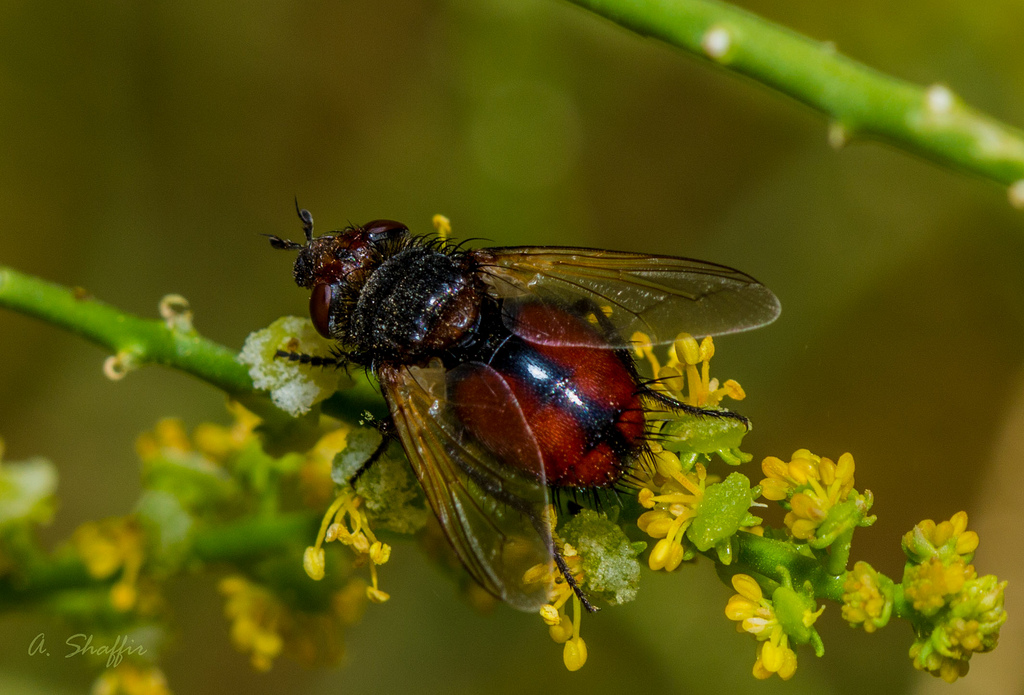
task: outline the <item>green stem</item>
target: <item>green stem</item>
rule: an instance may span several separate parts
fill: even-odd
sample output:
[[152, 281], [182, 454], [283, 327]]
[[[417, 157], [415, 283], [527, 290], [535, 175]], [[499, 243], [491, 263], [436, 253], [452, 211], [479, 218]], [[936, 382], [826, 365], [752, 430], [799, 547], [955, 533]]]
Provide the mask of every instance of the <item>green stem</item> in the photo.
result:
[[735, 573], [745, 569], [769, 578], [781, 584], [788, 572], [794, 585], [798, 587], [809, 581], [814, 588], [814, 592], [817, 597], [841, 602], [843, 591], [843, 576], [833, 576], [814, 558], [799, 553], [789, 543], [765, 538], [750, 533], [740, 532], [735, 535], [737, 550], [734, 565], [729, 571]]
[[[148, 364], [160, 364], [195, 376], [222, 390], [268, 422], [272, 429], [290, 428], [294, 420], [272, 405], [268, 398], [255, 391], [246, 366], [238, 362], [232, 350], [201, 336], [193, 330], [177, 330], [164, 321], [145, 319], [123, 312], [109, 305], [68, 288], [0, 266], [0, 306], [37, 318], [81, 336], [115, 353], [122, 364], [131, 368]], [[379, 417], [384, 416], [382, 400], [372, 384], [362, 380], [357, 386], [343, 394], [336, 394], [325, 405], [325, 412], [345, 420], [358, 420], [367, 409]]]
[[831, 546], [827, 561], [826, 570], [831, 576], [838, 576], [843, 574], [846, 570], [849, 559], [852, 543], [854, 528], [851, 528], [838, 536]]
[[120, 311], [102, 302], [67, 288], [0, 266], [0, 306], [37, 318], [81, 336], [124, 357], [133, 364], [162, 364], [191, 374], [223, 390], [232, 397], [247, 396], [253, 392], [253, 384], [246, 367], [237, 361], [232, 351], [191, 331], [175, 331], [162, 321], [143, 319]]
[[[640, 34], [657, 38], [775, 89], [829, 116], [832, 122], [829, 139], [837, 147], [859, 136], [879, 139], [927, 157], [933, 161], [1008, 185], [1024, 180], [1024, 134], [964, 104], [942, 85], [925, 88], [884, 74], [838, 53], [832, 43], [816, 41], [741, 9], [713, 0], [570, 0]], [[1024, 207], [1024, 183], [1011, 189], [1014, 204]]]
[[[234, 563], [277, 555], [289, 547], [308, 545], [314, 538], [321, 517], [315, 512], [297, 512], [273, 517], [247, 517], [223, 525], [198, 532], [193, 541], [190, 558], [208, 564], [227, 562]], [[116, 579], [116, 575], [101, 580], [90, 576], [80, 557], [68, 551], [62, 551], [45, 561], [34, 562], [0, 578], [0, 610], [21, 607], [30, 602], [43, 599], [58, 592], [108, 584]]]

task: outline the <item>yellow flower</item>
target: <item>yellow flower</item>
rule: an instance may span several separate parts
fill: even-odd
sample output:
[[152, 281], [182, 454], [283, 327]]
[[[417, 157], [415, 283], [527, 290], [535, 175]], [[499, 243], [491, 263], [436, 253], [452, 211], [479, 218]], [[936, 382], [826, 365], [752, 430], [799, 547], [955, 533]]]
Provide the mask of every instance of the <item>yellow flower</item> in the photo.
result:
[[[761, 481], [762, 495], [767, 499], [781, 502], [787, 500], [789, 509], [784, 521], [794, 538], [801, 540], [812, 540], [833, 509], [857, 494], [853, 487], [855, 466], [853, 456], [848, 453], [843, 454], [837, 462], [816, 455], [805, 449], [794, 452], [789, 463], [775, 457], [765, 457], [761, 467], [766, 477]], [[871, 498], [869, 491], [864, 497], [856, 497], [865, 513], [870, 506]]]
[[758, 643], [757, 656], [753, 670], [753, 675], [757, 678], [763, 680], [771, 677], [775, 673], [783, 680], [788, 680], [794, 676], [797, 665], [796, 653], [786, 645], [786, 638], [784, 633], [782, 639], [778, 644], [771, 640]]
[[379, 588], [377, 566], [388, 563], [391, 552], [391, 547], [377, 539], [370, 528], [365, 512], [361, 507], [361, 499], [346, 488], [341, 491], [324, 516], [314, 545], [306, 548], [303, 558], [303, 567], [308, 576], [315, 580], [323, 579], [325, 560], [322, 543], [336, 540], [352, 548], [357, 554], [356, 564], [362, 564], [368, 560], [370, 566], [371, 584], [365, 591], [367, 598], [376, 603], [386, 602], [391, 596]]
[[[548, 627], [549, 635], [554, 642], [563, 645], [563, 661], [568, 671], [575, 671], [583, 667], [587, 659], [587, 651], [586, 644], [580, 636], [581, 619], [583, 610], [580, 600], [553, 562], [531, 566], [523, 575], [523, 584], [540, 584], [548, 587], [548, 603], [542, 606], [539, 612], [540, 617]], [[583, 586], [585, 582], [581, 556], [573, 546], [563, 542], [555, 535], [554, 540], [577, 586]], [[546, 510], [550, 528], [554, 528], [556, 523], [554, 507], [550, 506]], [[570, 619], [566, 612], [566, 605], [571, 597], [574, 608], [574, 618]]]
[[85, 523], [72, 534], [72, 544], [85, 564], [90, 576], [96, 579], [107, 579], [121, 569], [121, 575], [111, 589], [110, 597], [112, 606], [118, 611], [127, 611], [135, 605], [138, 594], [137, 587], [140, 572], [145, 560], [144, 536], [135, 518], [130, 516]]
[[999, 582], [995, 576], [987, 575], [983, 577], [966, 579], [958, 593], [944, 598], [948, 609], [936, 615], [930, 634], [920, 634], [909, 652], [916, 668], [926, 671], [949, 682], [953, 682], [967, 673], [969, 661], [974, 653], [988, 652], [996, 647], [1001, 627], [1007, 616], [1003, 605], [1006, 582]]
[[136, 451], [141, 461], [146, 462], [168, 452], [180, 455], [198, 452], [211, 462], [223, 463], [232, 454], [242, 449], [255, 435], [255, 430], [262, 420], [235, 401], [230, 401], [227, 407], [234, 419], [234, 423], [228, 427], [210, 423], [202, 423], [196, 427], [190, 440], [182, 420], [175, 418], [166, 418], [158, 421], [153, 430], [142, 434], [136, 439]]
[[[732, 579], [732, 584], [737, 593], [730, 598], [725, 610], [726, 615], [729, 619], [737, 622], [737, 631], [751, 633], [759, 642], [753, 673], [756, 678], [765, 679], [776, 673], [782, 680], [788, 680], [794, 675], [797, 665], [796, 653], [789, 647], [789, 639], [778, 619], [771, 601], [764, 598], [761, 588], [753, 578], [744, 574], [735, 574]], [[813, 623], [820, 611], [811, 613], [810, 617], [805, 616], [805, 622]]]
[[717, 406], [726, 396], [738, 401], [746, 397], [741, 385], [730, 379], [720, 386], [718, 380], [710, 378], [710, 361], [716, 351], [711, 336], [704, 338], [700, 343], [689, 333], [680, 333], [668, 351], [668, 362], [663, 366], [654, 352], [648, 335], [638, 332], [632, 336], [635, 357], [645, 359], [651, 365], [651, 372], [656, 378], [651, 387], [687, 404], [700, 407]]
[[952, 516], [950, 520], [937, 523], [930, 519], [922, 521], [903, 537], [903, 547], [910, 560], [919, 562], [931, 557], [940, 557], [947, 561], [957, 556], [961, 556], [965, 562], [969, 562], [978, 546], [979, 540], [977, 533], [966, 530], [968, 519], [966, 512], [960, 511]]
[[641, 478], [643, 486], [638, 496], [641, 505], [651, 510], [640, 515], [637, 522], [639, 528], [653, 538], [659, 539], [648, 556], [648, 563], [651, 569], [671, 571], [677, 568], [687, 556], [687, 550], [683, 546], [685, 533], [696, 516], [704, 495], [707, 479], [706, 469], [699, 462], [693, 471], [685, 472], [675, 454], [653, 443], [652, 447], [655, 464], [646, 479]]
[[279, 625], [286, 609], [280, 601], [268, 590], [238, 575], [232, 575], [220, 581], [219, 590], [226, 598], [224, 610], [225, 616], [232, 622], [231, 631], [232, 642], [239, 651], [249, 653], [253, 667], [261, 671], [270, 670], [274, 660], [282, 651], [284, 642], [279, 632]]
[[871, 633], [887, 624], [893, 607], [893, 582], [877, 572], [867, 562], [857, 561], [844, 583], [842, 617], [854, 627], [861, 625], [866, 632]]
[[905, 596], [913, 602], [914, 609], [926, 616], [934, 614], [947, 603], [947, 598], [959, 593], [967, 581], [976, 577], [974, 566], [965, 564], [959, 557], [945, 565], [939, 557], [932, 557], [917, 565], [909, 564], [905, 570], [903, 583]]
[[125, 661], [116, 667], [105, 670], [94, 683], [91, 690], [91, 695], [170, 695], [170, 690], [163, 673], [157, 667], [150, 665], [144, 666]]
[[226, 597], [224, 613], [231, 622], [231, 639], [237, 650], [249, 654], [253, 667], [261, 671], [269, 670], [278, 656], [284, 653], [306, 666], [335, 664], [343, 654], [343, 627], [358, 622], [366, 602], [366, 584], [356, 578], [331, 596], [329, 610], [313, 612], [301, 611], [288, 606], [270, 590], [239, 575], [234, 575], [222, 579], [218, 589]]
[[818, 456], [805, 449], [800, 449], [793, 453], [788, 463], [776, 457], [766, 457], [761, 465], [766, 478], [761, 481], [763, 497], [775, 501], [785, 500], [800, 489], [809, 489], [815, 496], [834, 504], [847, 498], [854, 485], [854, 461], [852, 455], [848, 453], [842, 455], [837, 463]]

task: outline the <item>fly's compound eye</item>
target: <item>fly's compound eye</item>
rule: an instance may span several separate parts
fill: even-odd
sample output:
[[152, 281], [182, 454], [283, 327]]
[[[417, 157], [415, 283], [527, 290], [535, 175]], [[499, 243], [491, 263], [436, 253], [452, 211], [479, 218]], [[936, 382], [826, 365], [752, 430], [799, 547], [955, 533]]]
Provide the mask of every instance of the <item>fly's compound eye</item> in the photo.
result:
[[392, 240], [408, 234], [408, 228], [402, 223], [392, 220], [374, 220], [363, 225], [363, 230], [372, 242], [379, 242]]
[[325, 283], [318, 283], [314, 287], [310, 297], [309, 311], [312, 323], [317, 332], [326, 338], [331, 338], [330, 329], [330, 314], [332, 295], [332, 289], [330, 285]]

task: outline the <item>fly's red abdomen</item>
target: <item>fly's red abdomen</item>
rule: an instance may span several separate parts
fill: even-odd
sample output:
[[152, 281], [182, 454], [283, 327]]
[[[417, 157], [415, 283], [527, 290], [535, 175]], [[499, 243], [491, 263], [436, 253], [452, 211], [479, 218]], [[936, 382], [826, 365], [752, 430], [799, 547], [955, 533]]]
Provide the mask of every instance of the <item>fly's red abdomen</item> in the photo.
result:
[[[608, 348], [600, 333], [575, 314], [551, 305], [531, 304], [521, 307], [516, 317], [518, 334], [559, 334], [571, 345], [561, 345], [551, 341], [541, 344], [510, 335], [492, 355], [487, 366], [465, 374], [457, 381], [452, 396], [459, 417], [472, 434], [508, 465], [529, 469], [539, 457], [547, 484], [562, 487], [610, 487], [618, 481], [643, 447], [646, 429], [642, 404], [638, 396], [639, 387], [627, 354]], [[536, 450], [539, 456], [525, 454]], [[502, 403], [511, 398], [515, 404]]]

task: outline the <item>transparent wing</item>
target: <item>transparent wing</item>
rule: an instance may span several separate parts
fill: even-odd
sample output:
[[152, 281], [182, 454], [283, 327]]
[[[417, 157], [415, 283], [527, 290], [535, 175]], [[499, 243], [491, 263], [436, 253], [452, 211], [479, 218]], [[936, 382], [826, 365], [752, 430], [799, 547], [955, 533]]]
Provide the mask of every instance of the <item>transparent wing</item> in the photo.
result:
[[[531, 567], [552, 562], [553, 544], [545, 510], [549, 500], [540, 453], [516, 401], [503, 380], [488, 366], [471, 362], [448, 372], [440, 365], [428, 367], [382, 367], [379, 374], [402, 445], [449, 542], [470, 574], [489, 592], [520, 610], [534, 611], [548, 601], [549, 584], [524, 582], [524, 576]], [[498, 422], [507, 444], [497, 455], [468, 430], [466, 422], [488, 422]], [[515, 467], [498, 459], [516, 460]]]
[[600, 308], [618, 335], [612, 337], [612, 347], [633, 347], [632, 335], [642, 331], [654, 345], [672, 342], [679, 332], [685, 331], [696, 336], [727, 334], [752, 329], [772, 322], [780, 314], [780, 304], [772, 292], [747, 274], [725, 266], [679, 257], [646, 255], [586, 248], [528, 247], [485, 248], [472, 252], [481, 264], [482, 274], [492, 296], [503, 299], [512, 310], [505, 312], [508, 328], [525, 339], [542, 343], [573, 344], [573, 339], [558, 335], [536, 335], [516, 324], [516, 304], [539, 300], [593, 311]]

